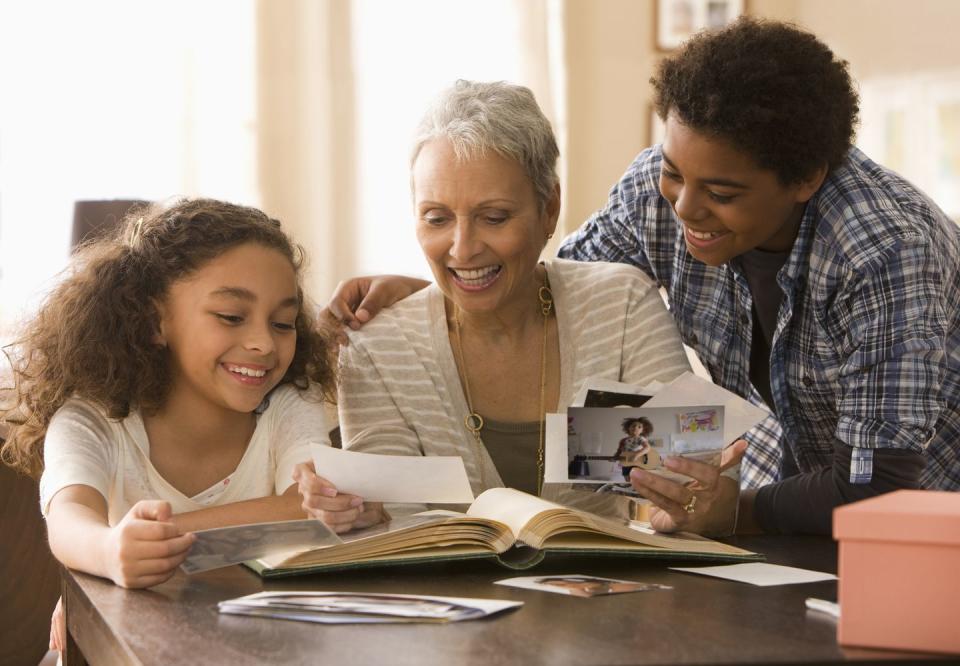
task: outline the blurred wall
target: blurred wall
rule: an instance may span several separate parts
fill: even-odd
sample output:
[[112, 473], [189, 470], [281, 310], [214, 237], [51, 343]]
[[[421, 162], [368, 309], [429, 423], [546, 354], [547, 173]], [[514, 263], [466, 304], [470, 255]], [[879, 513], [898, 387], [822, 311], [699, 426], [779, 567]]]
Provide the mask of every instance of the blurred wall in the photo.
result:
[[[795, 20], [812, 30], [834, 49], [836, 53], [850, 62], [852, 73], [859, 79], [870, 77], [955, 70], [960, 67], [960, 47], [957, 43], [957, 31], [960, 26], [960, 3], [956, 0], [796, 0]], [[770, 0], [766, 4], [779, 4]]]
[[[662, 53], [654, 49], [654, 0], [604, 0], [600, 2], [569, 0], [564, 4], [569, 131], [565, 141], [568, 179], [563, 220], [566, 231], [572, 231], [604, 204], [609, 189], [616, 183], [636, 154], [648, 145], [651, 104], [649, 80]], [[960, 22], [960, 0], [746, 0], [748, 14], [799, 23], [822, 38], [839, 56], [850, 61], [852, 75], [859, 78], [960, 69], [960, 50], [956, 43], [956, 32]]]
[[257, 2], [258, 141], [257, 160], [262, 209], [281, 220], [285, 228], [307, 251], [303, 282], [307, 294], [323, 305], [339, 279], [354, 274], [354, 207], [355, 113], [350, 56], [350, 4], [336, 0], [290, 0], [283, 2]]

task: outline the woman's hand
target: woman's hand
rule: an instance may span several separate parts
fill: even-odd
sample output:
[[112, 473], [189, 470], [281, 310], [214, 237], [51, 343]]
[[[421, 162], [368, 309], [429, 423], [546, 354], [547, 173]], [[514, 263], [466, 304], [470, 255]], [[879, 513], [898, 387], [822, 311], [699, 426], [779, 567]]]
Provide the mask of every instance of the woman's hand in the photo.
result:
[[355, 330], [378, 314], [380, 310], [395, 303], [427, 286], [429, 282], [415, 278], [396, 275], [377, 276], [353, 278], [339, 283], [334, 293], [321, 316], [326, 315]]
[[298, 483], [298, 491], [303, 499], [302, 507], [310, 516], [322, 521], [337, 533], [347, 532], [352, 529], [367, 527], [383, 522], [385, 518], [382, 503], [364, 502], [362, 498], [357, 496], [338, 492], [335, 486], [325, 479], [315, 474], [313, 462], [296, 464], [292, 478]]
[[106, 565], [108, 576], [115, 584], [127, 588], [145, 588], [164, 582], [172, 576], [177, 568], [185, 559], [195, 539], [193, 533], [181, 534], [176, 526], [170, 521], [172, 513], [169, 502], [154, 500], [142, 500], [133, 506], [118, 524], [109, 530], [105, 545], [106, 551]]
[[685, 531], [708, 535], [729, 535], [734, 531], [739, 490], [737, 481], [720, 475], [723, 471], [738, 464], [748, 446], [746, 440], [739, 440], [723, 451], [720, 466], [679, 457], [667, 457], [663, 464], [670, 470], [690, 477], [692, 481], [682, 484], [635, 467], [631, 472], [630, 479], [634, 489], [657, 506], [651, 510], [650, 520], [652, 527], [662, 532]]

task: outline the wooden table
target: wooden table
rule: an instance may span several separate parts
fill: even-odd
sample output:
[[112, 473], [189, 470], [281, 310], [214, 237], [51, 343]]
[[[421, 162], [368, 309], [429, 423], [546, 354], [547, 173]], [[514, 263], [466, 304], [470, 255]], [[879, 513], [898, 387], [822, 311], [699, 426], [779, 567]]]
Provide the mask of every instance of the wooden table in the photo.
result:
[[[516, 574], [489, 562], [464, 562], [374, 569], [264, 581], [240, 565], [189, 577], [179, 572], [169, 582], [148, 590], [128, 591], [86, 574], [66, 573], [64, 583], [70, 646], [64, 660], [70, 666], [83, 662], [84, 654], [92, 664], [378, 664], [426, 666], [432, 664], [492, 666], [499, 664], [676, 664], [755, 663], [766, 664], [909, 661], [923, 655], [839, 648], [833, 619], [805, 609], [805, 597], [836, 600], [836, 582], [770, 587], [761, 587], [667, 570], [667, 563], [615, 558], [550, 558], [528, 574], [583, 573], [672, 585], [674, 590], [582, 598], [497, 586], [490, 583]], [[264, 590], [296, 589], [387, 592], [513, 599], [526, 602], [520, 609], [482, 620], [444, 625], [323, 625], [217, 614], [216, 602]], [[836, 545], [828, 539], [811, 537], [766, 537], [732, 538], [731, 543], [764, 553], [770, 562], [836, 573]]]

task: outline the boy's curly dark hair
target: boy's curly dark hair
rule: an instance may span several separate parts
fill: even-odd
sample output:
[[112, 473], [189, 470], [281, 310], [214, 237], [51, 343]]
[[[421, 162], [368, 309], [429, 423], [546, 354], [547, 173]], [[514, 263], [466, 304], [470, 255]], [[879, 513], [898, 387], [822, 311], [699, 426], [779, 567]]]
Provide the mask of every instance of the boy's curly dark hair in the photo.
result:
[[656, 112], [664, 120], [671, 111], [686, 125], [709, 136], [724, 139], [751, 156], [760, 167], [774, 171], [783, 185], [799, 183], [825, 164], [830, 170], [841, 164], [852, 145], [859, 112], [858, 96], [844, 60], [837, 59], [829, 48], [810, 33], [789, 24], [743, 16], [729, 26], [716, 32], [701, 32], [688, 41], [677, 54], [663, 59], [653, 79]]
[[151, 414], [165, 403], [171, 380], [168, 350], [154, 341], [160, 325], [156, 304], [164, 299], [172, 283], [187, 276], [227, 250], [246, 243], [256, 243], [287, 256], [298, 275], [298, 293], [302, 304], [295, 322], [297, 337], [294, 358], [280, 384], [290, 383], [302, 390], [315, 387], [319, 395], [333, 402], [335, 391], [335, 349], [330, 330], [317, 330], [299, 284], [304, 251], [286, 236], [279, 222], [256, 209], [207, 199], [181, 200], [170, 206], [156, 205], [131, 211], [114, 235], [82, 245], [73, 256], [65, 278], [49, 296], [34, 319], [26, 324], [19, 339], [4, 350], [14, 370], [13, 406], [0, 413], [0, 420], [10, 426], [8, 439], [1, 451], [3, 462], [36, 478], [42, 471], [42, 443], [51, 418], [69, 397], [78, 397], [97, 405], [112, 419], [127, 417], [132, 406]]

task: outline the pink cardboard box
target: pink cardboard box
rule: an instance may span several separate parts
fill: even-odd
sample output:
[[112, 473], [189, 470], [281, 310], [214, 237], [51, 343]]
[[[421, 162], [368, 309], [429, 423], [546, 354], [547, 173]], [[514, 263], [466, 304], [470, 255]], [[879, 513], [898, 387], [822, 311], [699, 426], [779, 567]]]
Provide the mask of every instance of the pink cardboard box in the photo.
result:
[[834, 538], [839, 541], [839, 588], [840, 618], [838, 626], [838, 642], [843, 645], [935, 652], [960, 653], [960, 493], [950, 492], [902, 490], [837, 508], [833, 517]]

